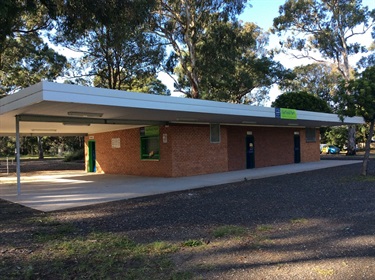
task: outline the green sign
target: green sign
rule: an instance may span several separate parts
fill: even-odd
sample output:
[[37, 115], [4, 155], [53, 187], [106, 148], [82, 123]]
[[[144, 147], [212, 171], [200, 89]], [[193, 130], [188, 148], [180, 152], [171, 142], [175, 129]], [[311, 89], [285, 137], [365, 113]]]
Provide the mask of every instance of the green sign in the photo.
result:
[[280, 115], [281, 119], [284, 119], [297, 120], [297, 111], [294, 109], [292, 109], [280, 108]]
[[142, 135], [147, 136], [159, 136], [159, 127], [157, 126], [147, 126], [149, 127], [144, 127], [144, 134]]

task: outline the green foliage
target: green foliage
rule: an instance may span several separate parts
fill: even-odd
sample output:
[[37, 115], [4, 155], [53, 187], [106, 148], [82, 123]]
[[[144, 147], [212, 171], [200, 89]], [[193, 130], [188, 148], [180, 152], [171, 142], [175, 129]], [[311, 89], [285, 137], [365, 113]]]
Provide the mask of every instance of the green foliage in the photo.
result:
[[348, 127], [346, 126], [339, 126], [337, 127], [333, 127], [326, 131], [323, 138], [321, 142], [323, 143], [335, 145], [341, 149], [346, 145], [347, 145], [348, 139]]
[[247, 1], [245, 0], [226, 1], [222, 0], [208, 0], [198, 1], [192, 0], [180, 1], [169, 0], [165, 1], [157, 1], [156, 11], [152, 23], [152, 30], [165, 39], [167, 43], [171, 46], [173, 50], [170, 55], [165, 64], [165, 70], [173, 75], [175, 67], [178, 63], [181, 76], [175, 83], [175, 87], [182, 92], [188, 97], [197, 98], [201, 97], [199, 69], [199, 60], [198, 49], [199, 45], [203, 44], [207, 34], [206, 33], [209, 28], [218, 23], [225, 23], [230, 20], [234, 21], [236, 17], [244, 8]]
[[[359, 115], [363, 117], [367, 122], [371, 122], [375, 117], [375, 65], [367, 68], [361, 73], [357, 75], [357, 79], [351, 81], [347, 86], [343, 85], [342, 86], [339, 98], [340, 104], [340, 112], [344, 115], [352, 116], [355, 115]], [[349, 96], [344, 93], [348, 90], [353, 94]]]
[[[122, 90], [136, 90], [140, 88], [144, 91], [151, 92], [156, 90], [160, 94], [160, 85], [155, 84], [157, 70], [164, 56], [164, 48], [157, 37], [149, 32], [148, 20], [154, 3], [146, 0], [134, 1], [109, 1], [105, 3], [99, 0], [88, 3], [76, 0], [64, 3], [60, 10], [61, 15], [57, 27], [57, 35], [52, 37], [55, 43], [61, 44], [82, 53], [83, 57], [76, 61], [77, 66], [71, 76], [81, 78], [85, 76], [93, 79], [94, 86]], [[138, 85], [133, 86], [134, 82]]]
[[41, 36], [42, 31], [49, 31], [49, 23], [50, 19], [48, 13], [49, 9], [44, 4], [50, 4], [50, 1], [43, 1], [44, 5], [38, 1], [4, 1], [8, 3], [2, 3], [0, 10], [0, 14], [5, 14], [1, 19], [0, 46], [0, 97], [14, 92], [20, 89], [44, 80], [54, 80], [62, 73], [66, 66], [66, 58], [53, 50], [44, 42]]
[[297, 57], [311, 57], [311, 50], [318, 50], [324, 59], [334, 61], [343, 78], [347, 81], [350, 79], [350, 71], [349, 56], [366, 51], [366, 48], [360, 44], [358, 40], [351, 40], [354, 36], [366, 33], [370, 28], [375, 19], [375, 11], [369, 11], [367, 7], [363, 7], [361, 1], [345, 0], [340, 1], [334, 0], [314, 0], [310, 1], [302, 0], [288, 0], [279, 9], [280, 16], [274, 19], [274, 32], [278, 32], [279, 35], [284, 34], [288, 35], [285, 40], [280, 41], [285, 48], [301, 51], [301, 55]]
[[288, 92], [278, 96], [276, 100], [272, 103], [272, 107], [293, 109], [309, 111], [320, 112], [330, 113], [331, 109], [325, 101], [313, 95], [306, 92]]
[[69, 152], [65, 155], [64, 160], [66, 162], [68, 162], [78, 160], [83, 160], [84, 158], [84, 150], [82, 149], [80, 150], [78, 150], [73, 152]]
[[[361, 73], [357, 75], [357, 79], [349, 81], [349, 82], [342, 86], [340, 93], [338, 97], [340, 101], [339, 111], [342, 116], [349, 116], [358, 115], [362, 116], [367, 123], [369, 123], [369, 131], [367, 137], [365, 150], [365, 154], [362, 167], [362, 175], [366, 176], [367, 174], [368, 158], [369, 160], [371, 138], [374, 136], [375, 114], [375, 66], [370, 66]], [[352, 93], [350, 95], [346, 94], [348, 91]]]
[[307, 65], [298, 66], [293, 69], [293, 74], [282, 80], [279, 84], [280, 90], [288, 92], [295, 92], [304, 91], [308, 92], [313, 95], [318, 97], [328, 103], [332, 102], [337, 90], [338, 85], [340, 82], [340, 78], [341, 74], [336, 70], [334, 66], [329, 64], [323, 63], [315, 63]]
[[220, 22], [219, 21], [207, 28], [206, 35], [197, 49], [197, 72], [199, 77], [201, 94], [202, 98], [220, 101], [228, 101], [236, 103], [253, 103], [258, 104], [267, 99], [267, 95], [272, 85], [277, 82], [288, 73], [281, 64], [273, 61], [264, 48], [268, 41], [268, 34], [256, 25], [252, 23], [230, 22]]

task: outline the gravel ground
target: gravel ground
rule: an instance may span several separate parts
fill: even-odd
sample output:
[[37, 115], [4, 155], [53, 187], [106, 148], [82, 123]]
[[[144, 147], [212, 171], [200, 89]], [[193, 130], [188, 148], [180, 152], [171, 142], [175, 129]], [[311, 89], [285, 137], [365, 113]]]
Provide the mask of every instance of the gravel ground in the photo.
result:
[[[196, 279], [375, 279], [375, 162], [371, 161], [369, 167], [369, 175], [366, 179], [359, 176], [361, 164], [352, 165], [229, 184], [189, 191], [180, 192], [108, 203], [49, 213], [54, 219], [72, 223], [84, 233], [99, 231], [125, 234], [137, 242], [145, 243], [159, 240], [174, 243], [179, 243], [189, 240], [202, 240], [206, 245], [195, 248], [186, 248], [173, 254], [173, 261], [180, 272], [192, 272]], [[214, 230], [223, 226], [238, 226], [247, 232], [235, 238], [214, 238]]]

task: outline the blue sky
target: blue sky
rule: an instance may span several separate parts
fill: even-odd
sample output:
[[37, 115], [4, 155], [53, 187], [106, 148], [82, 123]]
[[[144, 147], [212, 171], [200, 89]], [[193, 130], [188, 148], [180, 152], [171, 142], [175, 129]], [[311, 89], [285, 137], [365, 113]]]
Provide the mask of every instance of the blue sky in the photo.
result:
[[[244, 12], [240, 17], [240, 19], [246, 22], [254, 22], [265, 30], [267, 30], [271, 27], [273, 23], [273, 19], [279, 15], [278, 11], [280, 6], [284, 4], [287, 0], [250, 0], [247, 2], [253, 6], [246, 8]], [[362, 0], [363, 6], [368, 6], [370, 10], [375, 8], [375, 0]]]
[[279, 15], [278, 10], [279, 12], [279, 7], [285, 3], [285, 0], [250, 0], [249, 2], [252, 6], [245, 9], [244, 13], [239, 17], [239, 18], [245, 22], [253, 22], [265, 30], [267, 30], [271, 27], [273, 23], [273, 19]]

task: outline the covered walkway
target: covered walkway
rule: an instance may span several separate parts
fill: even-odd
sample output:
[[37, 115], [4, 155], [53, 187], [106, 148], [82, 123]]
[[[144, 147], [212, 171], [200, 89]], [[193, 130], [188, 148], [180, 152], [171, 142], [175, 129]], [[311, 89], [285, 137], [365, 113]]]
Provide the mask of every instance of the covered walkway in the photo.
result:
[[22, 176], [22, 191], [20, 195], [17, 195], [17, 177], [0, 177], [0, 198], [35, 209], [46, 212], [71, 208], [94, 204], [165, 193], [205, 187], [248, 180], [301, 172], [352, 164], [362, 162], [357, 160], [324, 160], [323, 161], [268, 167], [221, 173], [175, 178], [166, 178], [144, 177], [120, 175], [96, 174], [88, 173], [81, 171], [46, 172], [41, 175], [29, 176]]

